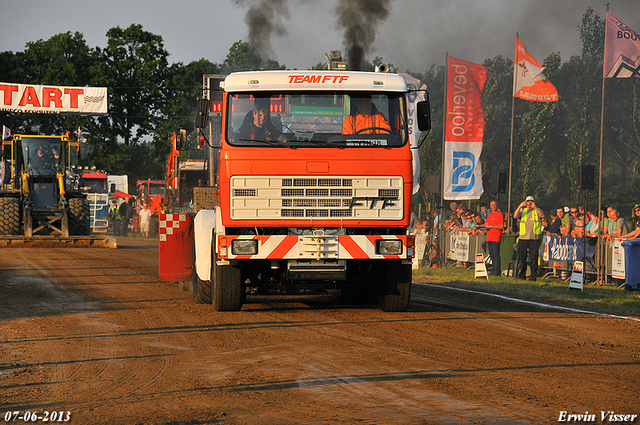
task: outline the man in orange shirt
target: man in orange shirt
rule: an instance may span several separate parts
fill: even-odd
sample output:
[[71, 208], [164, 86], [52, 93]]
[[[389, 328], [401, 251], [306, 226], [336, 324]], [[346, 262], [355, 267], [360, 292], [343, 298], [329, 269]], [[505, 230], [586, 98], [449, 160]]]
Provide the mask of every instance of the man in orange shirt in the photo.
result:
[[355, 104], [357, 114], [346, 117], [343, 123], [343, 134], [391, 134], [391, 128], [384, 115], [376, 110], [374, 105], [370, 98], [366, 97], [360, 98], [352, 98]]

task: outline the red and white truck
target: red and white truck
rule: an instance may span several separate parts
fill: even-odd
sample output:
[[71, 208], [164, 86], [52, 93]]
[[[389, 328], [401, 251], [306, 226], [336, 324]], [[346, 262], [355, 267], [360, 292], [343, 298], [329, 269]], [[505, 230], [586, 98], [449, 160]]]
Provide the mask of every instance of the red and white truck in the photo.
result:
[[[194, 298], [200, 302], [211, 302], [218, 311], [241, 309], [247, 293], [276, 294], [323, 289], [341, 289], [345, 298], [366, 300], [375, 294], [383, 311], [404, 311], [408, 307], [411, 291], [411, 262], [414, 255], [414, 237], [409, 231], [413, 182], [412, 155], [409, 139], [409, 132], [430, 129], [429, 101], [417, 103], [417, 126], [408, 119], [408, 92], [406, 80], [400, 75], [388, 73], [321, 71], [255, 71], [229, 74], [218, 86], [209, 88], [221, 102], [221, 129], [219, 139], [207, 140], [217, 153], [214, 209], [201, 209], [194, 218]], [[377, 117], [382, 116], [387, 124], [374, 120], [359, 129], [356, 125], [368, 122], [357, 115], [356, 103], [367, 100]], [[206, 127], [206, 112], [199, 111], [199, 128]]]

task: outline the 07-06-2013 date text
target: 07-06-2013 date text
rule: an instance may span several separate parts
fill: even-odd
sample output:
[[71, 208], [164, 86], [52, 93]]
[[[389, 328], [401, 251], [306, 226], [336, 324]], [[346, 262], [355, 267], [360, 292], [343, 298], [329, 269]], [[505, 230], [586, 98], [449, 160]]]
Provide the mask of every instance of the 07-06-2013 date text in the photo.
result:
[[35, 422], [39, 421], [46, 422], [66, 422], [70, 420], [71, 416], [71, 411], [46, 411], [42, 412], [36, 411], [7, 411], [4, 416], [4, 421], [7, 422], [14, 421]]

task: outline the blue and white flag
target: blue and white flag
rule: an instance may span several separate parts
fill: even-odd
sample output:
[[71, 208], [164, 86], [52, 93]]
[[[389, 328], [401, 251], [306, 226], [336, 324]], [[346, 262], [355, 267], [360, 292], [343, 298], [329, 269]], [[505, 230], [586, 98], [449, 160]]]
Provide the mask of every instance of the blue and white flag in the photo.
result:
[[443, 194], [445, 200], [462, 200], [479, 199], [483, 192], [481, 163], [480, 156], [482, 150], [484, 130], [484, 113], [482, 101], [482, 93], [487, 74], [487, 70], [484, 66], [448, 56], [445, 132], [445, 148], [443, 170]]

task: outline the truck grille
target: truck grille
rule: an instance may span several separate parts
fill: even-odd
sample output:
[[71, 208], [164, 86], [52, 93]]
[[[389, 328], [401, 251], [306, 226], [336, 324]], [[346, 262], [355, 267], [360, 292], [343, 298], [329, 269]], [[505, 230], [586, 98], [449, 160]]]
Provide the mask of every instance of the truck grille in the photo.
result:
[[349, 177], [321, 178], [297, 177], [243, 177], [237, 176], [231, 178], [231, 218], [237, 220], [274, 219], [314, 219], [401, 220], [403, 217], [403, 182], [401, 177]]

